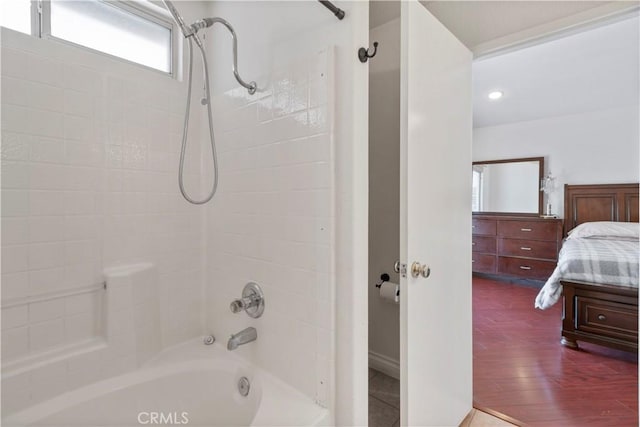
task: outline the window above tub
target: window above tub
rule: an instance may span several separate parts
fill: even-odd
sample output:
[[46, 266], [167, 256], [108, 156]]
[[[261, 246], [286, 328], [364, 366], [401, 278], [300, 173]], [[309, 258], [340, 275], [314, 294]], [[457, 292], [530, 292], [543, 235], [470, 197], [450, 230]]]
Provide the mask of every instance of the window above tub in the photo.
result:
[[127, 1], [89, 0], [12, 0], [2, 2], [2, 14], [0, 20], [0, 25], [38, 37], [63, 41], [173, 75], [177, 67], [177, 46], [179, 38], [170, 15], [162, 8], [146, 0]]

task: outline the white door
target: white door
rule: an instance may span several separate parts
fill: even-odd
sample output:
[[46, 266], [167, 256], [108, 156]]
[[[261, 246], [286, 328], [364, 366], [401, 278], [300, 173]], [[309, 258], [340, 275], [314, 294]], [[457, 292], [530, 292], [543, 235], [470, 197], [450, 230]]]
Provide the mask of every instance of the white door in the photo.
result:
[[[406, 265], [407, 273], [401, 280], [401, 425], [406, 426], [457, 426], [472, 408], [472, 328], [471, 305], [471, 141], [472, 124], [471, 77], [471, 52], [419, 3], [413, 0], [401, 2], [401, 216], [400, 224], [401, 262]], [[430, 267], [430, 277], [413, 277], [411, 267], [414, 262]]]

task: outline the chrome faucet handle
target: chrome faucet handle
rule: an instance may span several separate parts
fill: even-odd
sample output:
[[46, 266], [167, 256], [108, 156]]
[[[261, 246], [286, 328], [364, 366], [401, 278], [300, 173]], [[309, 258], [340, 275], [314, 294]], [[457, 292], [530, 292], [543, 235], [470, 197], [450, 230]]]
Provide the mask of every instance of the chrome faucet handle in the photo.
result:
[[242, 301], [243, 300], [237, 299], [233, 301], [232, 301], [230, 305], [230, 309], [232, 313], [237, 313], [243, 310], [244, 309], [244, 305]]
[[263, 292], [257, 283], [250, 282], [245, 285], [242, 294], [242, 298], [232, 301], [230, 305], [230, 309], [232, 313], [237, 313], [244, 310], [251, 318], [257, 318], [261, 316], [264, 310], [264, 305], [265, 305]]

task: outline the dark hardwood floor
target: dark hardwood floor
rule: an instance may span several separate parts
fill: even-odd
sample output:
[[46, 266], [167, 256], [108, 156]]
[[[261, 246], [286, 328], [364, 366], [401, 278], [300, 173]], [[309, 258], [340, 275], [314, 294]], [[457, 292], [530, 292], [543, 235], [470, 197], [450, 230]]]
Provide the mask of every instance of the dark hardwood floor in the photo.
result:
[[473, 281], [474, 395], [474, 406], [488, 408], [512, 417], [527, 425], [538, 426], [604, 426], [611, 427], [638, 426], [638, 374], [637, 355], [582, 343], [579, 351], [568, 349], [560, 345], [561, 302], [544, 311], [534, 309], [533, 303], [538, 289], [475, 277]]

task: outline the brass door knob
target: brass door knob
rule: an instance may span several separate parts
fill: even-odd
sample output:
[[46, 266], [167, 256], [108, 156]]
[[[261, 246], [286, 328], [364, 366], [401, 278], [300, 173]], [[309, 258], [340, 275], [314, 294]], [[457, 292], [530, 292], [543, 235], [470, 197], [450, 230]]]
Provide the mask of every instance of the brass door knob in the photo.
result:
[[424, 265], [417, 262], [414, 262], [411, 267], [411, 273], [414, 278], [421, 276], [424, 278], [428, 278], [430, 275], [430, 269], [425, 263]]

